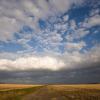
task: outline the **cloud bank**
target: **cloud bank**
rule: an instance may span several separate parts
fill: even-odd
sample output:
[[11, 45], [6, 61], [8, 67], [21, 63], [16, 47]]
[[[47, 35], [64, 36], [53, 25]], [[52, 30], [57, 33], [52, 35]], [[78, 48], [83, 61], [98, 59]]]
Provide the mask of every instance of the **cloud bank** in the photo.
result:
[[30, 55], [26, 56], [17, 58], [13, 60], [7, 59], [0, 59], [0, 70], [6, 70], [10, 71], [25, 70], [23, 71], [28, 70], [41, 70], [39, 69], [44, 70], [44, 69], [49, 70], [56, 71], [66, 69], [71, 69], [85, 67], [93, 65], [91, 64], [95, 64], [99, 63], [100, 59], [100, 53], [99, 55], [100, 48], [98, 47], [94, 47], [96, 48], [90, 49], [92, 50], [84, 54], [82, 54], [76, 51], [75, 53], [75, 51], [71, 53], [69, 53], [67, 52], [62, 55], [48, 56], [50, 55], [46, 56], [37, 56], [33, 55], [32, 57], [32, 55], [28, 56]]

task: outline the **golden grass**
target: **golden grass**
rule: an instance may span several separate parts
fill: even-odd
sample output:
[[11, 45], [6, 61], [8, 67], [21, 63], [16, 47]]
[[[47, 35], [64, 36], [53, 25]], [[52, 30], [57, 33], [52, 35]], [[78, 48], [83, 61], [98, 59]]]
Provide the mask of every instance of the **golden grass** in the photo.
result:
[[[50, 87], [51, 86], [58, 89], [67, 89], [65, 88], [69, 89], [73, 89], [72, 88], [74, 89], [76, 88], [80, 89], [78, 88], [82, 89], [80, 88], [85, 89], [96, 89], [100, 90], [100, 84], [77, 84], [73, 85], [47, 85]], [[0, 84], [0, 91], [1, 91], [5, 90], [3, 91], [8, 90], [18, 89], [29, 88], [39, 86], [43, 86], [41, 85], [32, 85], [18, 84]]]
[[18, 89], [29, 88], [38, 86], [42, 86], [40, 85], [31, 85], [19, 84], [0, 84], [0, 91], [4, 91], [9, 90]]
[[77, 89], [75, 88], [80, 89], [93, 89], [100, 90], [100, 84], [77, 84], [73, 85], [50, 85], [53, 87], [57, 89], [63, 89], [61, 90], [70, 89], [72, 90], [73, 89]]
[[62, 85], [31, 85], [15, 84], [0, 84], [0, 100], [100, 100], [100, 84], [84, 84]]

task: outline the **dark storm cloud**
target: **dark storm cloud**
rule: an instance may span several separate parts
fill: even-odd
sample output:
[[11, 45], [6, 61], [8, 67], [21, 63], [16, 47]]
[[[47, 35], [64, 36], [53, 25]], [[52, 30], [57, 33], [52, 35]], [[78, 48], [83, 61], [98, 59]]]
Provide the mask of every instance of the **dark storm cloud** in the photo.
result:
[[8, 71], [1, 71], [0, 74], [0, 82], [3, 83], [25, 83], [30, 84], [28, 83], [33, 84], [47, 84], [45, 83], [52, 84], [58, 84], [63, 83], [61, 84], [70, 83], [100, 83], [100, 63], [96, 64], [94, 64], [87, 66], [89, 67], [75, 69], [65, 70], [56, 71], [42, 70], [25, 71], [18, 71], [14, 72]]

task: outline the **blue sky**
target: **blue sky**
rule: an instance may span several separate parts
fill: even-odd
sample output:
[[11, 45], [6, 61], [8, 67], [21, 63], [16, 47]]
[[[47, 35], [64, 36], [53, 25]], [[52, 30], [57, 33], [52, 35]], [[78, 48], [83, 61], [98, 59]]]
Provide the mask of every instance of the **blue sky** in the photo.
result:
[[[100, 1], [98, 0], [88, 0], [90, 1], [82, 0], [62, 0], [64, 1], [58, 0], [47, 0], [49, 1], [43, 0], [1, 0], [0, 3], [0, 70], [9, 70], [13, 71], [18, 70], [27, 70], [34, 69], [32, 70], [38, 69], [36, 70], [45, 69], [55, 71], [63, 69], [78, 68], [82, 67], [87, 66], [87, 64], [99, 63], [100, 61], [100, 56], [99, 52], [100, 48]], [[86, 59], [83, 58], [85, 57]]]

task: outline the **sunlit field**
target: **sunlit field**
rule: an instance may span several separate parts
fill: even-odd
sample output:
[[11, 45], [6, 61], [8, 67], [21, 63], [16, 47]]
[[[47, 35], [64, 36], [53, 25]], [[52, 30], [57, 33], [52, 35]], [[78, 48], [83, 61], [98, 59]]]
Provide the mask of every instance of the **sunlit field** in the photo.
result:
[[22, 89], [25, 88], [23, 89], [27, 88], [36, 87], [41, 85], [30, 85], [18, 84], [0, 84], [0, 91], [5, 91], [17, 89]]
[[75, 85], [26, 85], [18, 84], [20, 85], [14, 84], [1, 84], [0, 87], [0, 100], [100, 100], [100, 84], [91, 84]]

